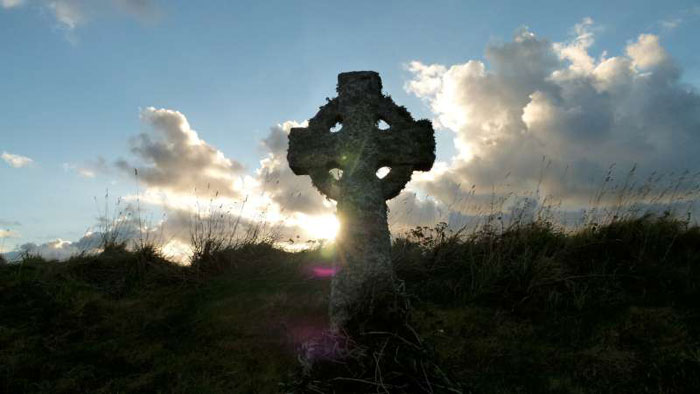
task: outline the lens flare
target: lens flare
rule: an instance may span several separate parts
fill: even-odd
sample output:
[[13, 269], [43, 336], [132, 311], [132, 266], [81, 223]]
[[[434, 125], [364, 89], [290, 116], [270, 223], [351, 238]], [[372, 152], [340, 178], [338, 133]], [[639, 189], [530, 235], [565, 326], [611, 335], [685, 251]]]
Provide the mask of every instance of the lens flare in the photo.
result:
[[334, 276], [336, 273], [336, 268], [328, 267], [315, 267], [312, 269], [313, 275], [314, 277], [321, 278], [326, 278]]

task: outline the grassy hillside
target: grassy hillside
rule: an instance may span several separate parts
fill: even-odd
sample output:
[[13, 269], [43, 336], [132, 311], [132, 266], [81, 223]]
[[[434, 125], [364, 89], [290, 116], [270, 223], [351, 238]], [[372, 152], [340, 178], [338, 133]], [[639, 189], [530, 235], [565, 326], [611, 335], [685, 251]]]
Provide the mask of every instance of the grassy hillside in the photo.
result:
[[[503, 393], [522, 392], [656, 392], [700, 392], [700, 229], [674, 220], [644, 218], [584, 229], [575, 234], [563, 234], [543, 224], [520, 226], [498, 234], [484, 230], [468, 235], [450, 233], [445, 227], [419, 228], [395, 242], [393, 252], [396, 269], [412, 299], [414, 325], [437, 354], [443, 367], [469, 392]], [[314, 269], [329, 265], [333, 251], [317, 250], [291, 254], [274, 248], [268, 243], [259, 241], [204, 258], [191, 267], [178, 266], [163, 259], [150, 247], [132, 253], [116, 246], [97, 256], [81, 256], [59, 264], [28, 256], [21, 264], [0, 265], [0, 392], [276, 392], [297, 366], [297, 347], [325, 329], [329, 281], [313, 275]]]

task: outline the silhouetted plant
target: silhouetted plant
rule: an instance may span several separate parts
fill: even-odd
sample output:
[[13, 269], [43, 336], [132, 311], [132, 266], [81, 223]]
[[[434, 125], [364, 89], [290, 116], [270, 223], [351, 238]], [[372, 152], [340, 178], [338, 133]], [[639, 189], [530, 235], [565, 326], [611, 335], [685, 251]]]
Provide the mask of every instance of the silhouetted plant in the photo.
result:
[[273, 247], [277, 239], [275, 229], [265, 222], [262, 213], [259, 220], [247, 221], [242, 217], [247, 201], [247, 196], [241, 203], [235, 215], [232, 207], [226, 207], [222, 204], [214, 202], [219, 195], [218, 191], [208, 200], [208, 204], [205, 208], [197, 204], [197, 209], [191, 218], [190, 227], [190, 245], [192, 249], [191, 266], [198, 271], [220, 272], [230, 266], [234, 266], [240, 262], [230, 259], [240, 251], [245, 251], [251, 248], [260, 251]]

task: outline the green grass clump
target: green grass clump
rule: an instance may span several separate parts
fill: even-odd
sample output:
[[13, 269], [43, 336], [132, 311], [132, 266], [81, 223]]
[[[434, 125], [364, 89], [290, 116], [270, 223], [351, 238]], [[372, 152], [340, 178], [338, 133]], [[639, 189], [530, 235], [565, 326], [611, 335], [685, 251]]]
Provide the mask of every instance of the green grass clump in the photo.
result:
[[[588, 227], [570, 235], [542, 222], [516, 226], [497, 233], [486, 229], [469, 234], [450, 232], [446, 226], [419, 228], [394, 241], [393, 258], [398, 277], [403, 280], [412, 305], [412, 326], [439, 360], [440, 367], [466, 391], [493, 393], [530, 392], [574, 393], [613, 392], [698, 392], [700, 381], [700, 229], [668, 217], [644, 217]], [[327, 249], [290, 253], [275, 248], [270, 242], [248, 242], [204, 254], [190, 266], [174, 265], [149, 246], [132, 250], [116, 246], [94, 256], [77, 256], [65, 262], [52, 262], [27, 255], [21, 263], [0, 265], [0, 392], [222, 392], [258, 393], [277, 392], [299, 365], [297, 357], [304, 341], [322, 334], [327, 325], [328, 280], [312, 278], [312, 268], [330, 264]]]
[[[19, 264], [3, 266], [0, 271], [0, 392], [269, 392], [275, 391], [278, 383], [295, 364], [295, 335], [304, 335], [286, 328], [307, 320], [306, 316], [324, 316], [327, 289], [324, 283], [309, 280], [298, 268], [303, 255], [288, 255], [264, 245], [248, 245], [244, 255], [232, 257], [230, 269], [213, 274], [167, 262], [160, 257], [143, 251], [109, 250], [99, 255], [76, 257], [64, 262], [51, 262], [29, 256]], [[243, 264], [266, 266], [260, 270], [246, 269]]]

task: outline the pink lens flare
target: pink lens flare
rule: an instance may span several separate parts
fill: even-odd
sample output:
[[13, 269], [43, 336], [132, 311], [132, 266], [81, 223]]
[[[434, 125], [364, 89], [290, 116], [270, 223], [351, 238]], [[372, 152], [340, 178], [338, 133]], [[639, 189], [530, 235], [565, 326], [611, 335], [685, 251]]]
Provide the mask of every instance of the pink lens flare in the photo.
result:
[[318, 278], [325, 278], [334, 276], [337, 272], [337, 268], [327, 267], [314, 267], [312, 270], [314, 276]]

